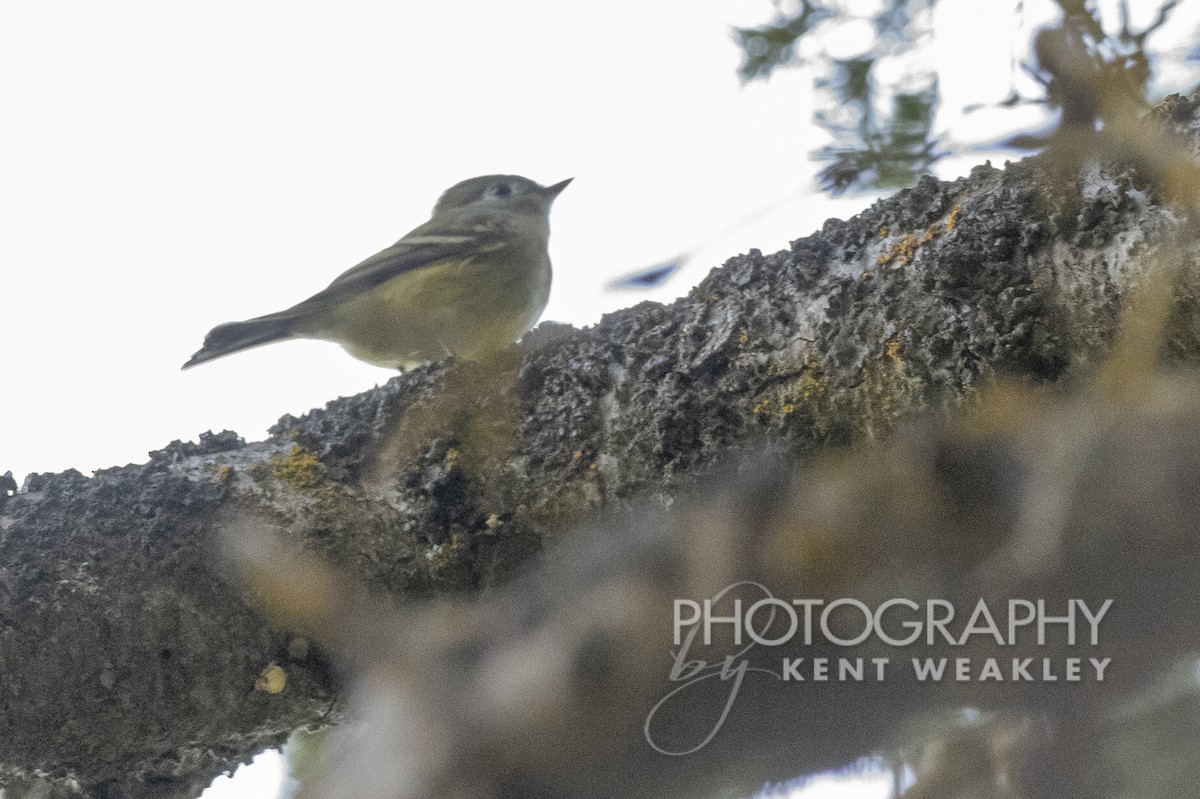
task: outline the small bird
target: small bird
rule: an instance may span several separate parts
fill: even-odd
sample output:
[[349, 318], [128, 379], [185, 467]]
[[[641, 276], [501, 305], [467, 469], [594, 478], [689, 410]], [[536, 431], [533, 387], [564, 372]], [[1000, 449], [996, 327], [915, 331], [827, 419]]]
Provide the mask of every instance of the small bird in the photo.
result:
[[380, 366], [403, 370], [452, 354], [471, 360], [506, 347], [531, 329], [548, 303], [552, 270], [548, 253], [549, 213], [553, 201], [572, 179], [546, 187], [516, 175], [487, 175], [462, 181], [443, 193], [427, 221], [390, 246], [340, 275], [324, 290], [285, 310], [247, 320], [219, 325], [208, 333], [201, 348], [183, 365], [184, 369], [252, 347], [290, 338], [310, 338], [335, 342], [356, 358]]

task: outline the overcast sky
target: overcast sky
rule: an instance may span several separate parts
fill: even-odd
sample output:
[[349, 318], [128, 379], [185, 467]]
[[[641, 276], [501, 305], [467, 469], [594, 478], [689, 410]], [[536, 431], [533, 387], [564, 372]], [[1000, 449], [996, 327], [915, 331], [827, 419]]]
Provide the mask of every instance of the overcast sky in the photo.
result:
[[[510, 171], [547, 184], [574, 176], [552, 214], [555, 290], [544, 318], [583, 324], [647, 297], [665, 300], [685, 290], [727, 257], [754, 247], [770, 252], [866, 205], [872, 198], [831, 199], [813, 192], [809, 152], [825, 140], [812, 123], [812, 75], [803, 69], [781, 70], [769, 81], [739, 86], [730, 26], [762, 24], [772, 15], [769, 0], [610, 0], [578, 4], [552, 0], [315, 3], [214, 0], [201, 4], [126, 0], [6, 3], [0, 11], [0, 96], [6, 120], [0, 131], [0, 331], [4, 376], [0, 399], [0, 472], [82, 470], [146, 461], [148, 450], [210, 430], [232, 429], [254, 441], [284, 412], [295, 414], [388, 380], [392, 373], [357, 362], [329, 343], [296, 341], [254, 350], [180, 373], [179, 368], [213, 325], [289, 307], [426, 219], [439, 192], [456, 181], [480, 174]], [[1015, 0], [940, 0], [929, 55], [938, 70], [943, 103], [937, 126], [967, 140], [1001, 133], [996, 114], [961, 115], [962, 105], [1001, 100], [1008, 92], [1013, 41], [1026, 42], [1050, 3], [1030, 0], [1023, 26], [1014, 17]], [[652, 295], [605, 294], [609, 278], [671, 256], [774, 200], [794, 198], [762, 219], [711, 242], [685, 274]], [[1197, 0], [1185, 0], [1172, 27], [1160, 37], [1188, 44], [1196, 28]], [[824, 44], [849, 56], [862, 46], [864, 33], [850, 24]], [[971, 153], [938, 166], [940, 177], [961, 175], [983, 156]], [[1142, 20], [1158, 4], [1134, 0]]]

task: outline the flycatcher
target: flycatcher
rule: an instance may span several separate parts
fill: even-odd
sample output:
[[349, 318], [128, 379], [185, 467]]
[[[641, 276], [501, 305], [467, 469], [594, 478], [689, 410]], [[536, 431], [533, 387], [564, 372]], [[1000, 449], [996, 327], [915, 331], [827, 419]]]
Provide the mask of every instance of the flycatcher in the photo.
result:
[[550, 206], [571, 178], [545, 188], [523, 176], [491, 175], [468, 179], [448, 189], [437, 202], [430, 219], [392, 245], [340, 275], [326, 289], [288, 309], [248, 320], [219, 325], [208, 333], [200, 350], [184, 365], [184, 369], [239, 351], [288, 338], [310, 338], [337, 342], [353, 356], [376, 365], [404, 370], [453, 353], [472, 361], [511, 344], [534, 326], [549, 299], [551, 267], [548, 251]]

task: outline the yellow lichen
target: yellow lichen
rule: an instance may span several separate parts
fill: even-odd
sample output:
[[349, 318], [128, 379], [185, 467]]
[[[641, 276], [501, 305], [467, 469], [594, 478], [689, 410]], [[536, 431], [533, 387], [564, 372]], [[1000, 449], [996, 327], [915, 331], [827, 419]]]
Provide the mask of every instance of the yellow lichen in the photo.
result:
[[275, 694], [281, 693], [286, 685], [287, 676], [285, 670], [274, 662], [270, 662], [262, 671], [254, 685], [255, 690], [266, 693]]
[[796, 402], [763, 398], [758, 400], [752, 408], [752, 413], [756, 416], [768, 419], [782, 417], [790, 415], [796, 412], [800, 406]]
[[271, 459], [271, 463], [278, 478], [300, 489], [311, 489], [317, 487], [324, 480], [324, 466], [314, 453], [304, 450], [300, 445], [294, 445], [286, 456], [276, 456]]
[[801, 398], [805, 400], [811, 400], [826, 393], [827, 387], [825, 381], [813, 375], [811, 371], [806, 371], [797, 382], [797, 387], [800, 392]]

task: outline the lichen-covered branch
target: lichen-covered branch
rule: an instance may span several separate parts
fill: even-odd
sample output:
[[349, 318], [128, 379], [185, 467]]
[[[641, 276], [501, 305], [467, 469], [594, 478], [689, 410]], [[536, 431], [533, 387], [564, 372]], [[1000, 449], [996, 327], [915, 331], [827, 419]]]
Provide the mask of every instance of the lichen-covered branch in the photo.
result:
[[[788, 251], [731, 258], [685, 297], [667, 307], [646, 302], [582, 331], [551, 325], [532, 334], [510, 363], [432, 365], [299, 418], [283, 418], [267, 441], [246, 444], [230, 433], [175, 444], [151, 455], [150, 463], [105, 471], [32, 476], [0, 506], [0, 761], [10, 775], [44, 772], [99, 795], [164, 786], [179, 789], [231, 765], [303, 725], [341, 717], [336, 674], [361, 673], [387, 650], [356, 611], [336, 635], [319, 625], [316, 641], [262, 621], [262, 606], [301, 627], [314, 611], [287, 580], [245, 583], [218, 542], [233, 529], [254, 537], [271, 530], [286, 552], [316, 554], [368, 595], [410, 605], [449, 595], [484, 593], [472, 607], [485, 620], [498, 586], [510, 583], [548, 545], [575, 540], [581, 523], [647, 500], [664, 501], [689, 490], [699, 477], [736, 452], [771, 450], [805, 458], [835, 446], [872, 446], [914, 419], [970, 407], [981, 389], [1005, 377], [1035, 385], [1084, 383], [1113, 347], [1123, 311], [1136, 290], [1153, 282], [1153, 264], [1171, 262], [1171, 315], [1160, 330], [1166, 353], [1177, 364], [1196, 362], [1197, 251], [1185, 238], [1186, 214], [1163, 200], [1164, 180], [1154, 171], [1129, 166], [1066, 166], [1053, 158], [1030, 159], [1002, 170], [979, 166], [970, 176], [950, 183], [926, 179], [849, 221], [831, 221]], [[980, 568], [986, 554], [1003, 548], [1023, 517], [1004, 493], [1022, 476], [1000, 470], [990, 485], [937, 488], [938, 467], [926, 479], [962, 524], [934, 525], [909, 559], [882, 573], [895, 577]], [[763, 530], [705, 560], [714, 573], [743, 578], [772, 568], [760, 556], [771, 548], [830, 546], [831, 570], [850, 544], [855, 552], [887, 551], [888, 522], [898, 507], [862, 499], [880, 515], [840, 533], [810, 539], [802, 526], [791, 545]], [[408, 687], [435, 680], [420, 702], [461, 686], [440, 653], [420, 660], [411, 651], [440, 650], [401, 625], [397, 632], [412, 649], [398, 671]], [[796, 772], [868, 751], [878, 736], [786, 737]], [[1172, 127], [1196, 140], [1197, 99], [1174, 98], [1158, 110], [1154, 125]], [[647, 758], [640, 738], [609, 738], [602, 753], [664, 774], [684, 773]], [[813, 696], [826, 714], [843, 707], [861, 717], [889, 698], [870, 692]], [[568, 728], [531, 722], [534, 744], [584, 757]], [[628, 549], [635, 597], [655, 561], [630, 543], [587, 551], [619, 558]], [[481, 738], [447, 726], [443, 740], [506, 752], [485, 724]], [[1109, 563], [1131, 543], [1124, 530], [1096, 543], [1096, 564]], [[624, 718], [608, 687], [578, 708]], [[597, 638], [595, 651], [629, 659], [649, 651]], [[447, 784], [430, 758], [420, 777], [434, 794]], [[396, 707], [441, 714], [440, 700], [418, 706], [396, 692]], [[572, 784], [535, 777], [513, 784], [566, 791]], [[728, 756], [748, 769], [756, 759], [744, 745]], [[997, 589], [1031, 578], [1019, 567]], [[559, 613], [559, 585], [541, 612]], [[857, 472], [840, 473], [846, 491], [860, 482]], [[839, 586], [864, 587], [835, 568]], [[931, 697], [931, 706], [953, 706], [958, 697]], [[680, 537], [673, 546], [700, 547], [699, 539]], [[599, 673], [595, 685], [626, 689]], [[621, 781], [633, 794], [651, 782]]]

